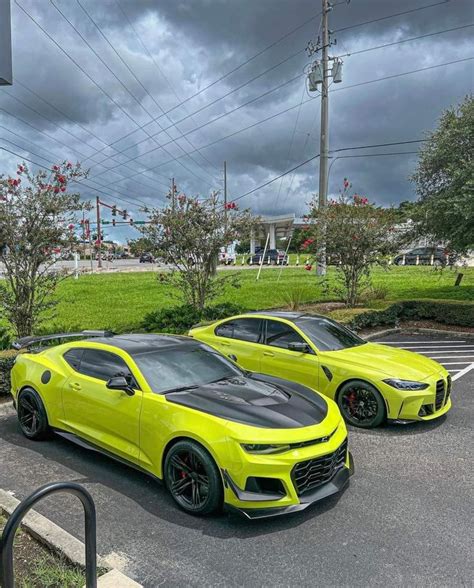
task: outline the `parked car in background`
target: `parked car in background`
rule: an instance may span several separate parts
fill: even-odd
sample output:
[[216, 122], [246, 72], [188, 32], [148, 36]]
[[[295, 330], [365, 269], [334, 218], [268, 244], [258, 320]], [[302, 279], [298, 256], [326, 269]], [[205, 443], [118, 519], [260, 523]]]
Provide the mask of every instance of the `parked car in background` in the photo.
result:
[[420, 247], [411, 250], [405, 253], [401, 253], [394, 258], [393, 263], [396, 265], [431, 265], [438, 266], [451, 265], [455, 263], [457, 258], [455, 254], [448, 252], [444, 247]]
[[155, 259], [153, 255], [149, 252], [146, 252], [142, 253], [139, 259], [139, 262], [142, 263], [154, 263], [155, 261]]
[[247, 263], [260, 264], [263, 256], [264, 256], [263, 263], [277, 265], [288, 265], [289, 261], [288, 255], [282, 250], [274, 249], [270, 249], [264, 254], [264, 250], [256, 250], [256, 253], [248, 258]]
[[224, 248], [219, 252], [219, 256], [218, 260], [220, 264], [231, 265], [235, 263], [236, 259], [236, 255], [235, 253], [231, 253], [226, 250]]

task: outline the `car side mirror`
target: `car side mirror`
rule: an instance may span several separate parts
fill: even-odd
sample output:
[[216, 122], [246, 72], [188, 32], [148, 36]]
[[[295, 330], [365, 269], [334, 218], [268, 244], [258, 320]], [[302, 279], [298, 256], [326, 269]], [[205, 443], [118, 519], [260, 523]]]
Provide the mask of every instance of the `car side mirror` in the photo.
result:
[[108, 380], [106, 384], [106, 388], [113, 390], [119, 390], [125, 392], [128, 396], [132, 396], [136, 393], [128, 383], [125, 377], [121, 376], [117, 377], [113, 377]]
[[288, 343], [288, 350], [289, 350], [301, 353], [308, 353], [310, 352], [310, 348], [308, 344], [303, 342], [292, 342]]

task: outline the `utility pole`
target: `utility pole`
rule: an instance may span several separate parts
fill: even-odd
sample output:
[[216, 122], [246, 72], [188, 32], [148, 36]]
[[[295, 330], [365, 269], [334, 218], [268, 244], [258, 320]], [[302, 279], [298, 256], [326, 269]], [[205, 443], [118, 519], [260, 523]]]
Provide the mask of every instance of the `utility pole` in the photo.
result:
[[[322, 0], [322, 57], [321, 61], [322, 71], [321, 98], [320, 148], [319, 169], [319, 208], [324, 209], [327, 205], [328, 177], [329, 139], [329, 127], [328, 129], [329, 111], [328, 88], [329, 72], [328, 68], [329, 62], [329, 38], [328, 17], [329, 9], [328, 0]], [[323, 239], [320, 245], [320, 254], [317, 265], [317, 275], [322, 276], [326, 275], [326, 243], [324, 234]]]
[[172, 208], [173, 212], [175, 211], [176, 203], [176, 189], [174, 176], [172, 179], [171, 192]]
[[99, 197], [96, 197], [96, 202], [97, 224], [97, 237], [98, 257], [97, 266], [98, 268], [102, 268], [101, 245], [102, 245], [101, 234], [101, 230], [100, 207], [100, 201]]
[[224, 161], [224, 206], [225, 226], [225, 231], [227, 231], [227, 170], [226, 161]]
[[[308, 74], [309, 92], [319, 91], [318, 85], [321, 84], [321, 115], [320, 134], [318, 207], [322, 210], [327, 206], [328, 184], [329, 138], [329, 78], [332, 77], [333, 83], [340, 83], [342, 79], [342, 60], [338, 57], [329, 57], [329, 48], [333, 43], [330, 38], [329, 21], [329, 13], [333, 7], [330, 0], [322, 0], [321, 38], [316, 39], [316, 43], [310, 41], [306, 49], [310, 57], [321, 50], [321, 59], [314, 62]], [[322, 276], [326, 275], [326, 243], [325, 228], [322, 226], [322, 238], [319, 247], [320, 251], [317, 262], [317, 275]], [[333, 68], [329, 69], [330, 60]], [[348, 4], [351, 0], [346, 0]]]

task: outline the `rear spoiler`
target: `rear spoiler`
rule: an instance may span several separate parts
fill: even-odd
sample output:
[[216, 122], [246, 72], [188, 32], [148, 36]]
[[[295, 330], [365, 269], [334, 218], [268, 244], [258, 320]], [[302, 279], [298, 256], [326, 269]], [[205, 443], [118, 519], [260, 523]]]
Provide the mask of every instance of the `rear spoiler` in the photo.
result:
[[84, 330], [84, 331], [72, 333], [61, 333], [42, 336], [32, 336], [21, 338], [16, 341], [12, 344], [12, 347], [17, 350], [27, 349], [36, 344], [46, 341], [50, 341], [60, 339], [90, 337], [112, 337], [115, 333], [111, 331], [89, 330]]

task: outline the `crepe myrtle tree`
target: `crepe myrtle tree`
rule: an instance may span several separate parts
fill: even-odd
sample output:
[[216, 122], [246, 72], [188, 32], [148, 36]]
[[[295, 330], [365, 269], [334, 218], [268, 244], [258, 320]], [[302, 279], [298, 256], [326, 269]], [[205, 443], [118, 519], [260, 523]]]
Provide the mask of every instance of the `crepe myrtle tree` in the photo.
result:
[[238, 278], [234, 275], [218, 276], [216, 272], [217, 261], [220, 249], [228, 245], [241, 237], [247, 237], [257, 220], [247, 211], [239, 211], [235, 203], [230, 202], [225, 209], [216, 192], [208, 198], [201, 200], [180, 194], [164, 208], [152, 210], [149, 224], [141, 229], [144, 236], [152, 243], [153, 253], [165, 263], [172, 267], [170, 274], [159, 274], [160, 281], [172, 281], [178, 288], [180, 298], [199, 312], [212, 300], [221, 293], [227, 284], [238, 288]]
[[70, 182], [84, 176], [80, 164], [64, 163], [53, 166], [51, 170], [43, 170], [33, 173], [25, 163], [18, 165], [16, 177], [0, 175], [0, 260], [3, 264], [5, 280], [0, 283], [0, 312], [9, 322], [17, 337], [30, 336], [47, 311], [56, 304], [53, 295], [59, 281], [68, 275], [55, 272], [53, 266], [73, 246], [75, 212], [81, 209], [79, 194], [67, 192]]
[[395, 230], [397, 215], [395, 209], [379, 207], [369, 201], [367, 197], [357, 194], [349, 194], [352, 186], [346, 177], [338, 198], [329, 200], [327, 207], [319, 208], [317, 197], [312, 200], [307, 218], [309, 222], [305, 228], [310, 235], [302, 245], [303, 249], [309, 253], [315, 261], [319, 260], [320, 250], [318, 246], [324, 236], [326, 247], [326, 254], [331, 263], [336, 266], [336, 291], [342, 298], [347, 306], [354, 307], [365, 289], [370, 283], [371, 268], [375, 265], [386, 265], [389, 257], [399, 250], [401, 237]]

